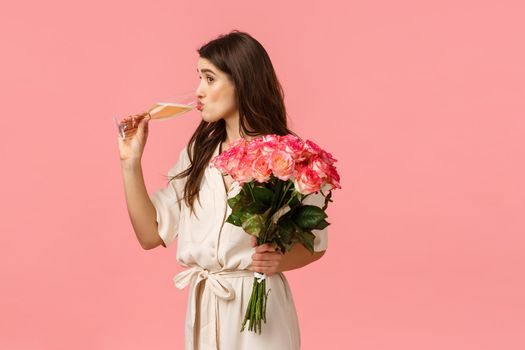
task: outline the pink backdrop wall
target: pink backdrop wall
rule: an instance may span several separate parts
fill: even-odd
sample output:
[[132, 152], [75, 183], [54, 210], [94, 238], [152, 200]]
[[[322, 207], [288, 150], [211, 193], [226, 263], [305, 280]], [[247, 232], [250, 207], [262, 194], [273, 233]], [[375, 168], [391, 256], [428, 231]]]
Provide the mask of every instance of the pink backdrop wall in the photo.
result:
[[[288, 273], [301, 323], [303, 349], [523, 349], [525, 345], [524, 221], [525, 93], [524, 7], [521, 1], [402, 1], [247, 2], [101, 1], [37, 1], [3, 5], [0, 14], [1, 164], [0, 349], [182, 349], [186, 291], [176, 289], [170, 278], [182, 269], [175, 261], [175, 247], [142, 251], [128, 219], [118, 158], [117, 136], [112, 117], [138, 112], [162, 96], [197, 87], [196, 50], [203, 43], [233, 29], [248, 31], [266, 47], [284, 87], [292, 129], [334, 153], [343, 189], [336, 192], [328, 211], [331, 224], [328, 254], [314, 264]], [[163, 185], [163, 176], [199, 121], [199, 114], [193, 112], [167, 123], [152, 123], [143, 163], [149, 193]]]

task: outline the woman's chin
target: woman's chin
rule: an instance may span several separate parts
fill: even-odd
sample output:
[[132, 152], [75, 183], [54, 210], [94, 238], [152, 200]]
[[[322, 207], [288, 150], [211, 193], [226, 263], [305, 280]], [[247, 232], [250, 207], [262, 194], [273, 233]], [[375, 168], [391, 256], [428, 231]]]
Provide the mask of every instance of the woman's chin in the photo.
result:
[[210, 123], [215, 122], [216, 122], [222, 118], [219, 116], [211, 116], [209, 115], [205, 112], [201, 112], [201, 116], [203, 120]]

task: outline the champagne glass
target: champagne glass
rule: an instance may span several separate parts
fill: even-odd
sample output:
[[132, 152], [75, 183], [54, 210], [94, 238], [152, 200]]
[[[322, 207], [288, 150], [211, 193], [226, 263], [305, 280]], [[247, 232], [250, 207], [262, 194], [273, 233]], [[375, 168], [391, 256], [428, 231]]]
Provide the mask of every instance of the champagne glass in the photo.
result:
[[151, 120], [167, 120], [181, 115], [193, 109], [197, 106], [197, 97], [193, 91], [188, 91], [186, 92], [182, 92], [164, 99], [160, 102], [158, 102], [151, 106], [147, 112], [151, 116]]
[[[143, 117], [149, 115], [151, 119], [149, 121], [165, 121], [179, 116], [196, 108], [198, 104], [198, 101], [194, 91], [185, 91], [172, 95], [157, 102], [151, 105], [146, 113], [139, 114]], [[119, 135], [123, 138], [125, 138], [125, 130], [131, 128], [130, 122], [119, 122], [116, 117], [113, 117], [114, 120], [118, 129]]]

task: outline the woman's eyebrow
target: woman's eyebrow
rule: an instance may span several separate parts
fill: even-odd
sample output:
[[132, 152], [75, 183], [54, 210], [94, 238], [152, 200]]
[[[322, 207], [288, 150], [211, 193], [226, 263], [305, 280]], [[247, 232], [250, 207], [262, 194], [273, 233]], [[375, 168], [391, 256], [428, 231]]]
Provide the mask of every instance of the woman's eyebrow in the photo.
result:
[[[202, 72], [209, 72], [213, 74], [214, 74], [216, 73], [212, 71], [212, 70], [205, 68], [200, 71]], [[197, 72], [199, 72], [198, 68], [197, 67]]]

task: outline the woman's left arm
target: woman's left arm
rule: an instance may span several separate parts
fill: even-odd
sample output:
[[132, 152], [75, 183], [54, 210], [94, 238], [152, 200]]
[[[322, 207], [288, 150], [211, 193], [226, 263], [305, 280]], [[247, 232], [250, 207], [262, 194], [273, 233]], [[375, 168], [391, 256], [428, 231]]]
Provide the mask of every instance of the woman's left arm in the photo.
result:
[[[271, 276], [272, 274], [295, 269], [300, 268], [317, 260], [324, 255], [325, 251], [322, 251], [311, 253], [300, 243], [295, 243], [290, 251], [283, 254], [276, 251], [275, 247], [269, 244], [265, 244], [256, 247], [255, 252], [252, 256], [252, 266], [250, 270]], [[252, 243], [254, 247], [256, 244], [256, 238], [252, 236]]]

